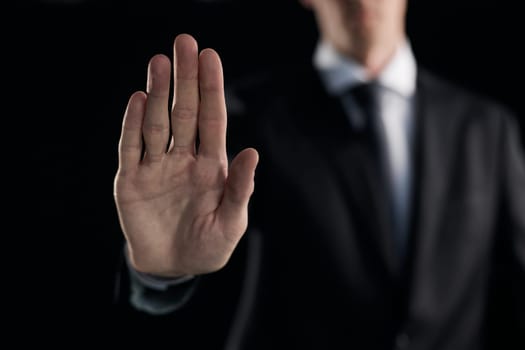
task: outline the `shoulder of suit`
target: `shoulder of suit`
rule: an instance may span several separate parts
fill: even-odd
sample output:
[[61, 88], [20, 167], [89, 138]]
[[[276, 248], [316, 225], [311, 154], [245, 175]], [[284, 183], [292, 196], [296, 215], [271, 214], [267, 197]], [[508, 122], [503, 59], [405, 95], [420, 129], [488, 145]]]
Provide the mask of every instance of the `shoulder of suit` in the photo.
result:
[[514, 118], [513, 113], [509, 107], [495, 98], [484, 93], [477, 91], [458, 82], [435, 73], [423, 67], [418, 67], [418, 83], [433, 96], [430, 98], [452, 105], [454, 104], [461, 107], [464, 111], [470, 115], [489, 116], [502, 116], [506, 118]]

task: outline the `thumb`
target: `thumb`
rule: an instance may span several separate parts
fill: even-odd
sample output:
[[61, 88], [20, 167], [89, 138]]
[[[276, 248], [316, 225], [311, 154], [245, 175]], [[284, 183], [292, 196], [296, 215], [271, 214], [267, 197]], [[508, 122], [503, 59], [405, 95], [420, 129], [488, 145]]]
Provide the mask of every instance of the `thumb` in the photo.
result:
[[254, 189], [254, 180], [255, 170], [259, 159], [257, 151], [252, 148], [247, 148], [240, 152], [233, 160], [231, 164], [226, 182], [223, 198], [218, 209], [218, 215], [223, 223], [225, 230], [225, 234], [232, 235], [231, 239], [236, 239], [242, 235], [246, 229], [247, 225], [247, 211], [248, 203]]

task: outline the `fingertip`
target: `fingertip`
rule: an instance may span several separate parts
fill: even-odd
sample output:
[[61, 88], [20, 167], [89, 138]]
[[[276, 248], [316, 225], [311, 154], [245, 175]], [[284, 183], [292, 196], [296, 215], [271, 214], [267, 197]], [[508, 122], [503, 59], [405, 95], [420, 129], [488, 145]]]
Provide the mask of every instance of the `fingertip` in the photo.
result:
[[169, 71], [171, 68], [171, 62], [169, 58], [165, 55], [163, 54], [156, 54], [150, 58], [148, 65], [149, 72], [154, 74], [155, 75], [162, 75], [168, 73], [169, 75]]
[[206, 48], [201, 51], [199, 55], [199, 72], [201, 73], [199, 76], [201, 84], [201, 90], [207, 90], [211, 92], [221, 91], [223, 87], [223, 73], [221, 61], [219, 56], [215, 50], [210, 48]]
[[175, 42], [182, 40], [185, 41], [196, 41], [196, 39], [191, 34], [187, 33], [179, 33], [175, 38]]
[[254, 148], [248, 148], [248, 150], [252, 153], [254, 158], [255, 158], [255, 163], [258, 163], [259, 161], [259, 155], [258, 151]]
[[255, 171], [256, 168], [259, 162], [259, 154], [257, 150], [253, 148], [248, 148], [244, 151], [247, 153], [246, 158], [248, 159], [247, 162], [249, 162], [250, 167]]
[[211, 48], [206, 48], [201, 51], [199, 55], [199, 59], [205, 63], [221, 63], [220, 57], [216, 50], [215, 50]]
[[254, 162], [258, 162], [259, 158], [259, 154], [257, 150], [255, 148], [249, 147], [247, 148], [245, 148], [242, 152], [247, 154]]
[[243, 169], [250, 171], [255, 172], [257, 166], [259, 161], [259, 154], [256, 149], [252, 148], [247, 148], [243, 150], [242, 150], [234, 160], [237, 164], [237, 162], [241, 164], [238, 164], [238, 166]]
[[147, 98], [147, 96], [145, 92], [141, 91], [135, 91], [130, 97], [128, 101], [127, 110], [128, 111], [132, 110], [133, 111], [137, 110], [138, 109], [142, 109], [145, 105]]
[[198, 44], [195, 38], [191, 35], [186, 33], [182, 33], [182, 34], [177, 35], [174, 41], [174, 45], [176, 50], [194, 50], [196, 51], [198, 47]]
[[159, 96], [167, 96], [170, 87], [171, 65], [170, 59], [166, 56], [162, 54], [156, 54], [150, 59], [148, 67], [148, 72], [147, 85], [146, 90], [148, 94], [153, 94]]
[[147, 97], [146, 93], [143, 91], [136, 91], [130, 96], [130, 100], [139, 102], [140, 101], [146, 101]]

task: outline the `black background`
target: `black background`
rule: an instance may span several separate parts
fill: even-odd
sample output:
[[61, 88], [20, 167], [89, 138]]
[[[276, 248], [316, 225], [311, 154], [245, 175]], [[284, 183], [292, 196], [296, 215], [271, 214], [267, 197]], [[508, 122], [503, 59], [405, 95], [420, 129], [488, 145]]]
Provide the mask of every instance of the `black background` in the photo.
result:
[[[201, 48], [213, 47], [222, 55], [226, 79], [241, 76], [247, 72], [290, 61], [309, 59], [317, 38], [311, 13], [301, 8], [296, 0], [197, 2], [180, 0], [170, 1], [100, 1], [58, 2], [18, 2], [14, 8], [4, 12], [4, 20], [14, 20], [4, 33], [4, 75], [13, 79], [6, 84], [10, 94], [4, 103], [6, 122], [15, 121], [13, 128], [4, 123], [8, 154], [14, 154], [14, 160], [5, 167], [16, 182], [5, 184], [6, 193], [14, 192], [15, 215], [9, 215], [14, 222], [5, 232], [15, 241], [4, 240], [6, 257], [4, 285], [16, 298], [8, 298], [7, 306], [14, 311], [11, 324], [33, 330], [29, 335], [54, 342], [82, 328], [75, 341], [93, 341], [112, 333], [112, 329], [126, 326], [127, 317], [112, 305], [115, 269], [122, 239], [112, 195], [113, 177], [117, 168], [117, 147], [122, 115], [130, 93], [145, 88], [147, 61], [155, 53], [171, 54], [171, 46], [176, 33], [187, 32], [195, 36]], [[517, 116], [523, 132], [525, 120], [521, 83], [524, 77], [522, 46], [523, 30], [517, 1], [459, 0], [413, 1], [409, 4], [408, 31], [417, 59], [428, 68], [508, 106]]]

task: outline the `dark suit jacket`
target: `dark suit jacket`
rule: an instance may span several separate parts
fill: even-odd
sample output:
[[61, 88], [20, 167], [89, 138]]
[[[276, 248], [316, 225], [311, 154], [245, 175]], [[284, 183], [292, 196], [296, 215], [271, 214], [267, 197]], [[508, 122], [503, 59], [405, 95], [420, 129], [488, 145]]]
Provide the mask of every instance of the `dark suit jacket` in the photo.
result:
[[263, 78], [259, 83], [236, 84], [230, 97], [241, 114], [231, 113], [229, 124], [229, 150], [233, 152], [247, 146], [256, 147], [260, 154], [255, 193], [250, 206], [250, 227], [228, 265], [221, 271], [200, 277], [192, 283], [195, 289], [189, 302], [171, 315], [162, 316], [172, 331], [174, 345], [188, 337], [192, 348], [263, 349], [443, 349], [525, 348], [525, 166], [517, 123], [505, 109], [419, 69], [416, 100], [415, 184], [409, 254], [404, 260], [395, 251], [385, 184], [368, 137], [351, 127], [337, 99], [326, 94], [315, 72], [307, 69], [296, 74], [282, 71], [277, 80]]

